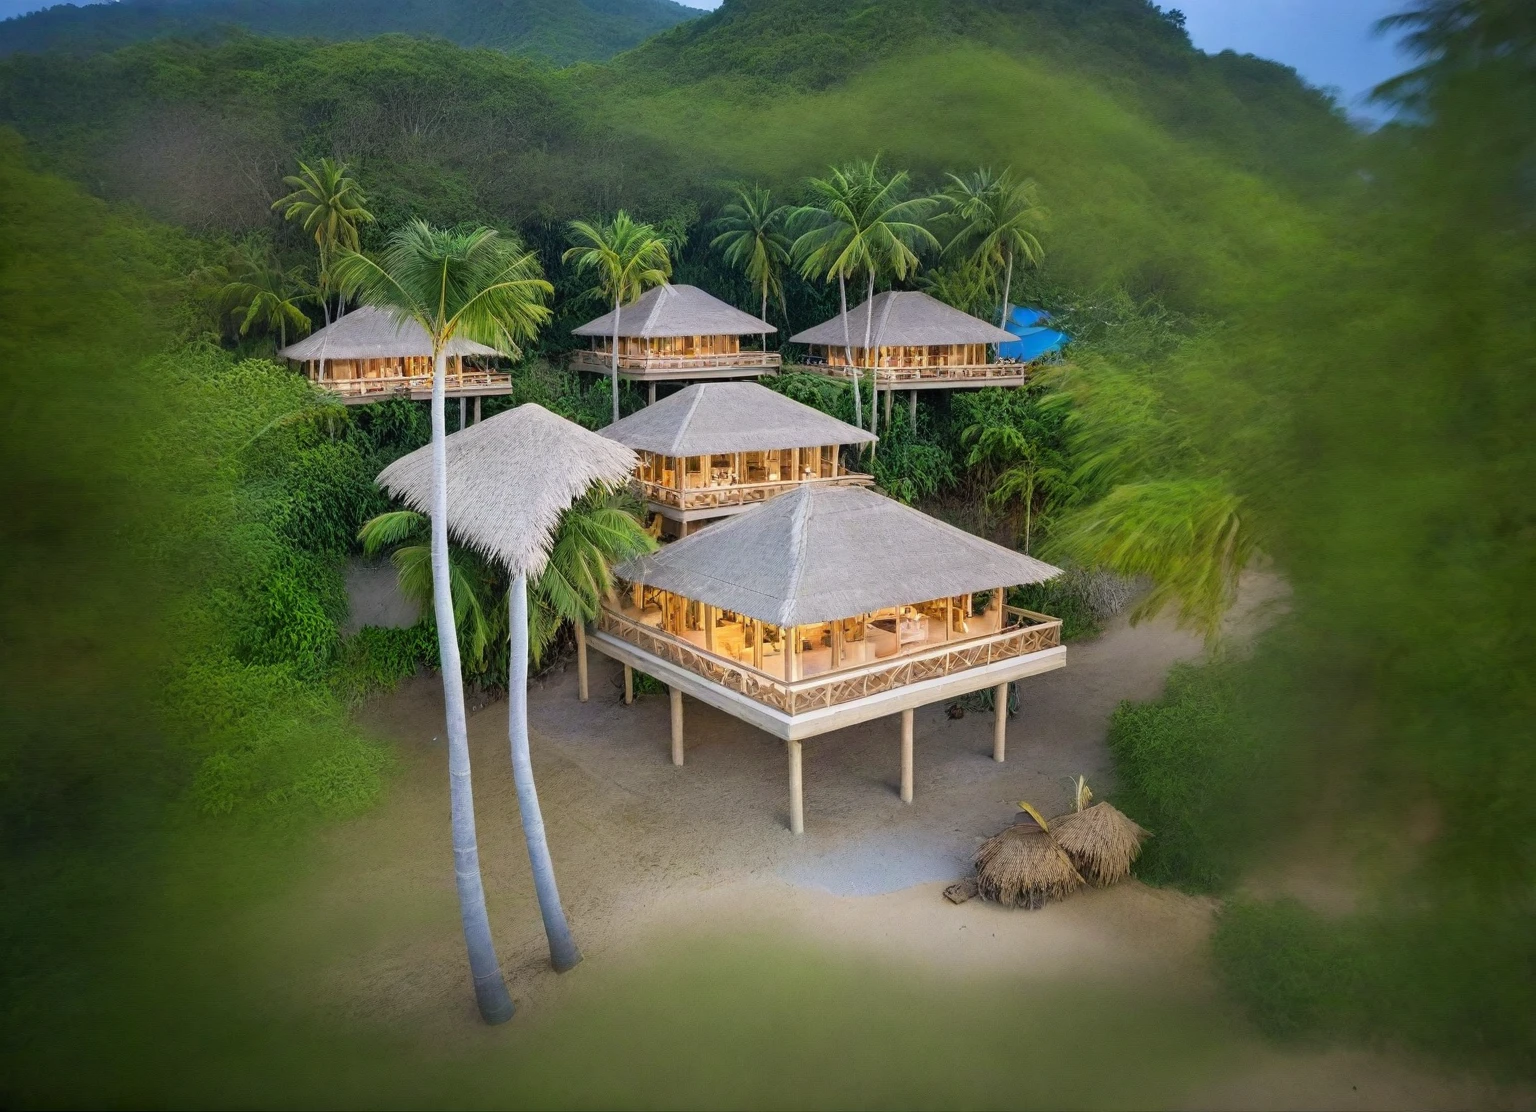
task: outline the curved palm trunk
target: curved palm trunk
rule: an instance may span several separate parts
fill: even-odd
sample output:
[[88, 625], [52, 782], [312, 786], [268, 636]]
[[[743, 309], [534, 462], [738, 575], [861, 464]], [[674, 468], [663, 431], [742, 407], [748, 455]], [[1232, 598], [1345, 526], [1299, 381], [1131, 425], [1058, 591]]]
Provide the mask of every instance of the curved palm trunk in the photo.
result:
[[619, 360], [619, 338], [621, 305], [619, 299], [616, 295], [614, 303], [614, 315], [615, 319], [611, 359], [612, 409], [613, 423], [617, 423], [620, 419], [619, 384], [618, 364]]
[[1011, 276], [1013, 265], [1013, 253], [1011, 249], [1006, 254], [1005, 280], [1003, 291], [999, 328], [1006, 328], [1011, 292]]
[[[879, 414], [879, 398], [877, 360], [871, 348], [872, 338], [873, 312], [872, 302], [875, 283], [874, 269], [871, 267], [867, 284], [866, 301], [866, 327], [864, 341], [866, 360], [871, 368], [872, 399], [870, 425], [872, 433], [878, 436]], [[871, 445], [871, 452], [875, 451], [875, 445]]]
[[861, 408], [861, 382], [851, 352], [851, 339], [847, 305], [845, 276], [840, 273], [838, 277], [839, 285], [841, 315], [845, 341], [845, 359], [847, 364], [854, 372], [853, 383], [854, 389], [855, 427], [862, 428], [863, 424]]
[[450, 783], [450, 803], [455, 870], [461, 916], [477, 1003], [483, 1019], [491, 1025], [510, 1020], [515, 1010], [500, 969], [489, 926], [478, 853], [460, 659], [450, 587], [446, 518], [447, 490], [445, 399], [446, 355], [441, 350], [436, 353], [431, 404], [433, 481], [430, 525], [434, 615], [436, 619], [446, 713]]
[[526, 573], [518, 573], [514, 579], [509, 594], [509, 614], [511, 645], [508, 695], [511, 760], [522, 824], [538, 900], [554, 968], [559, 972], [568, 971], [583, 959], [573, 938], [561, 904], [541, 813], [531, 762], [527, 716], [528, 629]]

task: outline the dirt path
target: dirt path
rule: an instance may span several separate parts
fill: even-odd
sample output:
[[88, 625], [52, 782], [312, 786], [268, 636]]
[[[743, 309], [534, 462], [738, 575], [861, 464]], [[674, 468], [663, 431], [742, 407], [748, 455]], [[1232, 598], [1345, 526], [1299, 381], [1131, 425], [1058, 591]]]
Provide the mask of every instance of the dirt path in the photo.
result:
[[[510, 781], [503, 702], [475, 709], [470, 720], [481, 853], [494, 931], [520, 1013], [511, 1035], [489, 1034], [475, 1022], [467, 989], [448, 852], [439, 688], [423, 677], [365, 708], [363, 724], [397, 741], [404, 769], [384, 806], [329, 836], [316, 875], [257, 929], [282, 931], [282, 979], [298, 1001], [336, 1000], [333, 1009], [403, 1037], [426, 1056], [467, 1044], [504, 1066], [536, 1046], [547, 1064], [579, 1045], [602, 1060], [637, 1063], [615, 1089], [602, 1071], [540, 1093], [553, 1103], [1117, 1105], [1239, 1107], [1459, 1107], [1523, 1102], [1478, 1083], [1443, 1078], [1390, 1056], [1276, 1049], [1259, 1040], [1221, 998], [1204, 960], [1213, 903], [1131, 883], [1029, 913], [939, 898], [981, 839], [1010, 821], [1021, 798], [1052, 814], [1066, 808], [1069, 775], [1110, 788], [1105, 719], [1120, 699], [1155, 696], [1171, 663], [1199, 655], [1200, 642], [1160, 621], [1132, 629], [1120, 622], [1094, 642], [1071, 646], [1067, 669], [1025, 682], [1004, 766], [990, 761], [990, 715], [949, 719], [940, 705], [917, 712], [915, 802], [899, 802], [897, 720], [878, 721], [806, 743], [806, 835], [789, 835], [783, 744], [693, 700], [686, 702], [687, 765], [669, 765], [667, 700], [654, 696], [623, 707], [616, 666], [594, 657], [591, 701], [576, 701], [573, 669], [547, 677], [530, 695], [534, 760], [562, 893], [587, 961], [565, 978], [550, 973]], [[1107, 1074], [1096, 1057], [1075, 1064], [1085, 1041], [1106, 1041]], [[751, 1015], [773, 1030], [761, 1041], [737, 1029]], [[497, 1066], [486, 1066], [486, 1103], [498, 1103]], [[1038, 1086], [1018, 1088], [1030, 1053]], [[594, 1051], [592, 1030], [610, 1032]]]

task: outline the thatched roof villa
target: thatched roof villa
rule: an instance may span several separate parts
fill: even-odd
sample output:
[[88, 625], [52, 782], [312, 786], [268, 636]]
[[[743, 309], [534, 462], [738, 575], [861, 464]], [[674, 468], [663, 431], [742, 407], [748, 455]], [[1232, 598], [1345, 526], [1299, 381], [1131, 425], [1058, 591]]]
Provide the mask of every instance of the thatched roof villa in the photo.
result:
[[805, 485], [616, 569], [624, 587], [601, 612], [586, 642], [604, 654], [655, 677], [671, 688], [673, 761], [683, 762], [682, 695], [686, 693], [786, 741], [789, 758], [792, 830], [803, 830], [802, 740], [893, 713], [901, 716], [902, 799], [911, 800], [914, 708], [985, 688], [999, 688], [993, 757], [1004, 759], [1007, 683], [1064, 666], [1059, 620], [1005, 605], [1005, 588], [1050, 579], [1059, 569], [960, 530], [860, 486]]
[[692, 385], [601, 430], [602, 434], [638, 452], [639, 460], [635, 482], [651, 513], [660, 514], [677, 535], [687, 536], [691, 523], [735, 514], [801, 485], [868, 485], [871, 476], [845, 470], [839, 457], [840, 446], [874, 441], [871, 434], [753, 382], [711, 382]]
[[[619, 375], [652, 384], [652, 401], [656, 382], [745, 378], [776, 371], [780, 364], [779, 352], [741, 349], [741, 336], [766, 336], [777, 328], [691, 285], [664, 285], [652, 288], [634, 302], [620, 308], [618, 325]], [[571, 366], [577, 370], [610, 373], [614, 336], [614, 312], [609, 312], [573, 330], [574, 335], [591, 338], [591, 349], [573, 353]]]
[[[279, 350], [278, 356], [302, 364], [309, 380], [339, 396], [347, 404], [363, 404], [401, 395], [419, 400], [430, 399], [433, 373], [431, 339], [415, 320], [398, 318], [383, 309], [362, 305], [304, 339]], [[511, 393], [511, 376], [464, 363], [465, 356], [486, 359], [499, 356], [493, 347], [457, 338], [448, 344], [447, 396], [463, 399]]]

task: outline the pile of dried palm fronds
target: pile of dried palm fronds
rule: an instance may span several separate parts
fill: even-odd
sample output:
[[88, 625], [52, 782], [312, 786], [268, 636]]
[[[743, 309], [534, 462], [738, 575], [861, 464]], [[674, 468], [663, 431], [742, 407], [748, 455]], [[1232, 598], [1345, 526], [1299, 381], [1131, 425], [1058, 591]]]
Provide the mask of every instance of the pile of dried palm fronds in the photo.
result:
[[1034, 821], [1018, 823], [983, 843], [975, 856], [978, 894], [1008, 907], [1042, 908], [1048, 900], [1062, 898], [1085, 883], [1050, 833], [1048, 824], [1027, 804], [1020, 804]]
[[1051, 829], [1057, 842], [1083, 876], [1100, 886], [1114, 884], [1128, 877], [1143, 842], [1149, 835], [1147, 831], [1106, 801], [1088, 806], [1093, 795], [1080, 775], [1075, 782], [1075, 811], [1052, 820]]

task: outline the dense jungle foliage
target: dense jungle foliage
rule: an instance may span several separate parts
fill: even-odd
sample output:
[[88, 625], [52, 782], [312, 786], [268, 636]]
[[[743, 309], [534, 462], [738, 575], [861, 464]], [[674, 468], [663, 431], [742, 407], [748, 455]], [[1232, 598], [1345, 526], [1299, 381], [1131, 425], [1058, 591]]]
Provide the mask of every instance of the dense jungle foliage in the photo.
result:
[[698, 14], [697, 10], [666, 0], [309, 0], [120, 0], [81, 6], [60, 4], [0, 22], [0, 55], [19, 51], [79, 54], [170, 36], [213, 40], [235, 31], [326, 40], [354, 40], [392, 33], [442, 38], [464, 47], [485, 47], [546, 58], [558, 64], [607, 58]]
[[[517, 372], [517, 393], [595, 427], [607, 421], [608, 389], [557, 369], [572, 324], [602, 311], [560, 261], [567, 219], [629, 207], [673, 237], [676, 282], [694, 282], [755, 311], [756, 293], [710, 249], [708, 228], [737, 179], [760, 181], [790, 201], [808, 173], [875, 151], [932, 190], [945, 173], [993, 164], [1036, 180], [1049, 215], [1044, 266], [1017, 274], [1012, 299], [1045, 307], [1075, 340], [1070, 359], [1021, 392], [982, 391], [895, 409], [873, 466], [886, 491], [1022, 547], [1020, 503], [989, 498], [1009, 460], [976, 452], [981, 428], [1012, 430], [1051, 478], [1030, 501], [1033, 550], [1057, 562], [1143, 578], [1157, 604], [1212, 635], [1213, 662], [1175, 673], [1162, 700], [1120, 709], [1111, 726], [1120, 805], [1152, 830], [1142, 877], [1230, 897], [1214, 945], [1226, 981], [1268, 1031], [1391, 1040], [1525, 1074], [1536, 1052], [1532, 891], [1536, 816], [1523, 792], [1532, 770], [1533, 424], [1536, 26], [1508, 4], [1431, 2], [1403, 26], [1425, 65], [1390, 89], [1404, 115], [1367, 137], [1281, 66], [1192, 51], [1176, 18], [1135, 0], [948, 5], [912, 0], [876, 19], [850, 3], [732, 2], [605, 66], [556, 71], [519, 57], [400, 37], [334, 44], [257, 39], [151, 42], [73, 62], [19, 54], [0, 62], [0, 118], [25, 137], [2, 140], [6, 366], [48, 369], [17, 380], [2, 450], [26, 491], [6, 524], [4, 802], [9, 871], [31, 885], [3, 914], [10, 951], [7, 1030], [20, 1030], [58, 985], [47, 957], [126, 895], [120, 880], [58, 866], [95, 830], [117, 831], [118, 852], [146, 869], [168, 830], [220, 822], [302, 823], [365, 806], [383, 785], [389, 758], [345, 724], [344, 701], [413, 669], [433, 644], [425, 628], [339, 637], [339, 560], [380, 501], [369, 480], [383, 462], [425, 439], [420, 410], [404, 402], [344, 414], [266, 358], [275, 338], [212, 320], [197, 277], [243, 253], [307, 266], [314, 246], [269, 210], [296, 158], [343, 157], [360, 177], [376, 215], [363, 246], [410, 217], [515, 230], [539, 252], [556, 292], [556, 318]], [[1353, 880], [1350, 912], [1271, 899], [1249, 881], [1265, 862], [1321, 844]], [[1244, 568], [1281, 577], [1288, 593], [1258, 641], [1235, 649], [1218, 631]], [[837, 289], [791, 276], [770, 318], [787, 333], [833, 314]], [[849, 419], [851, 393], [789, 373], [774, 388]], [[1081, 589], [1037, 605], [1068, 609], [1085, 633], [1097, 620]]]

